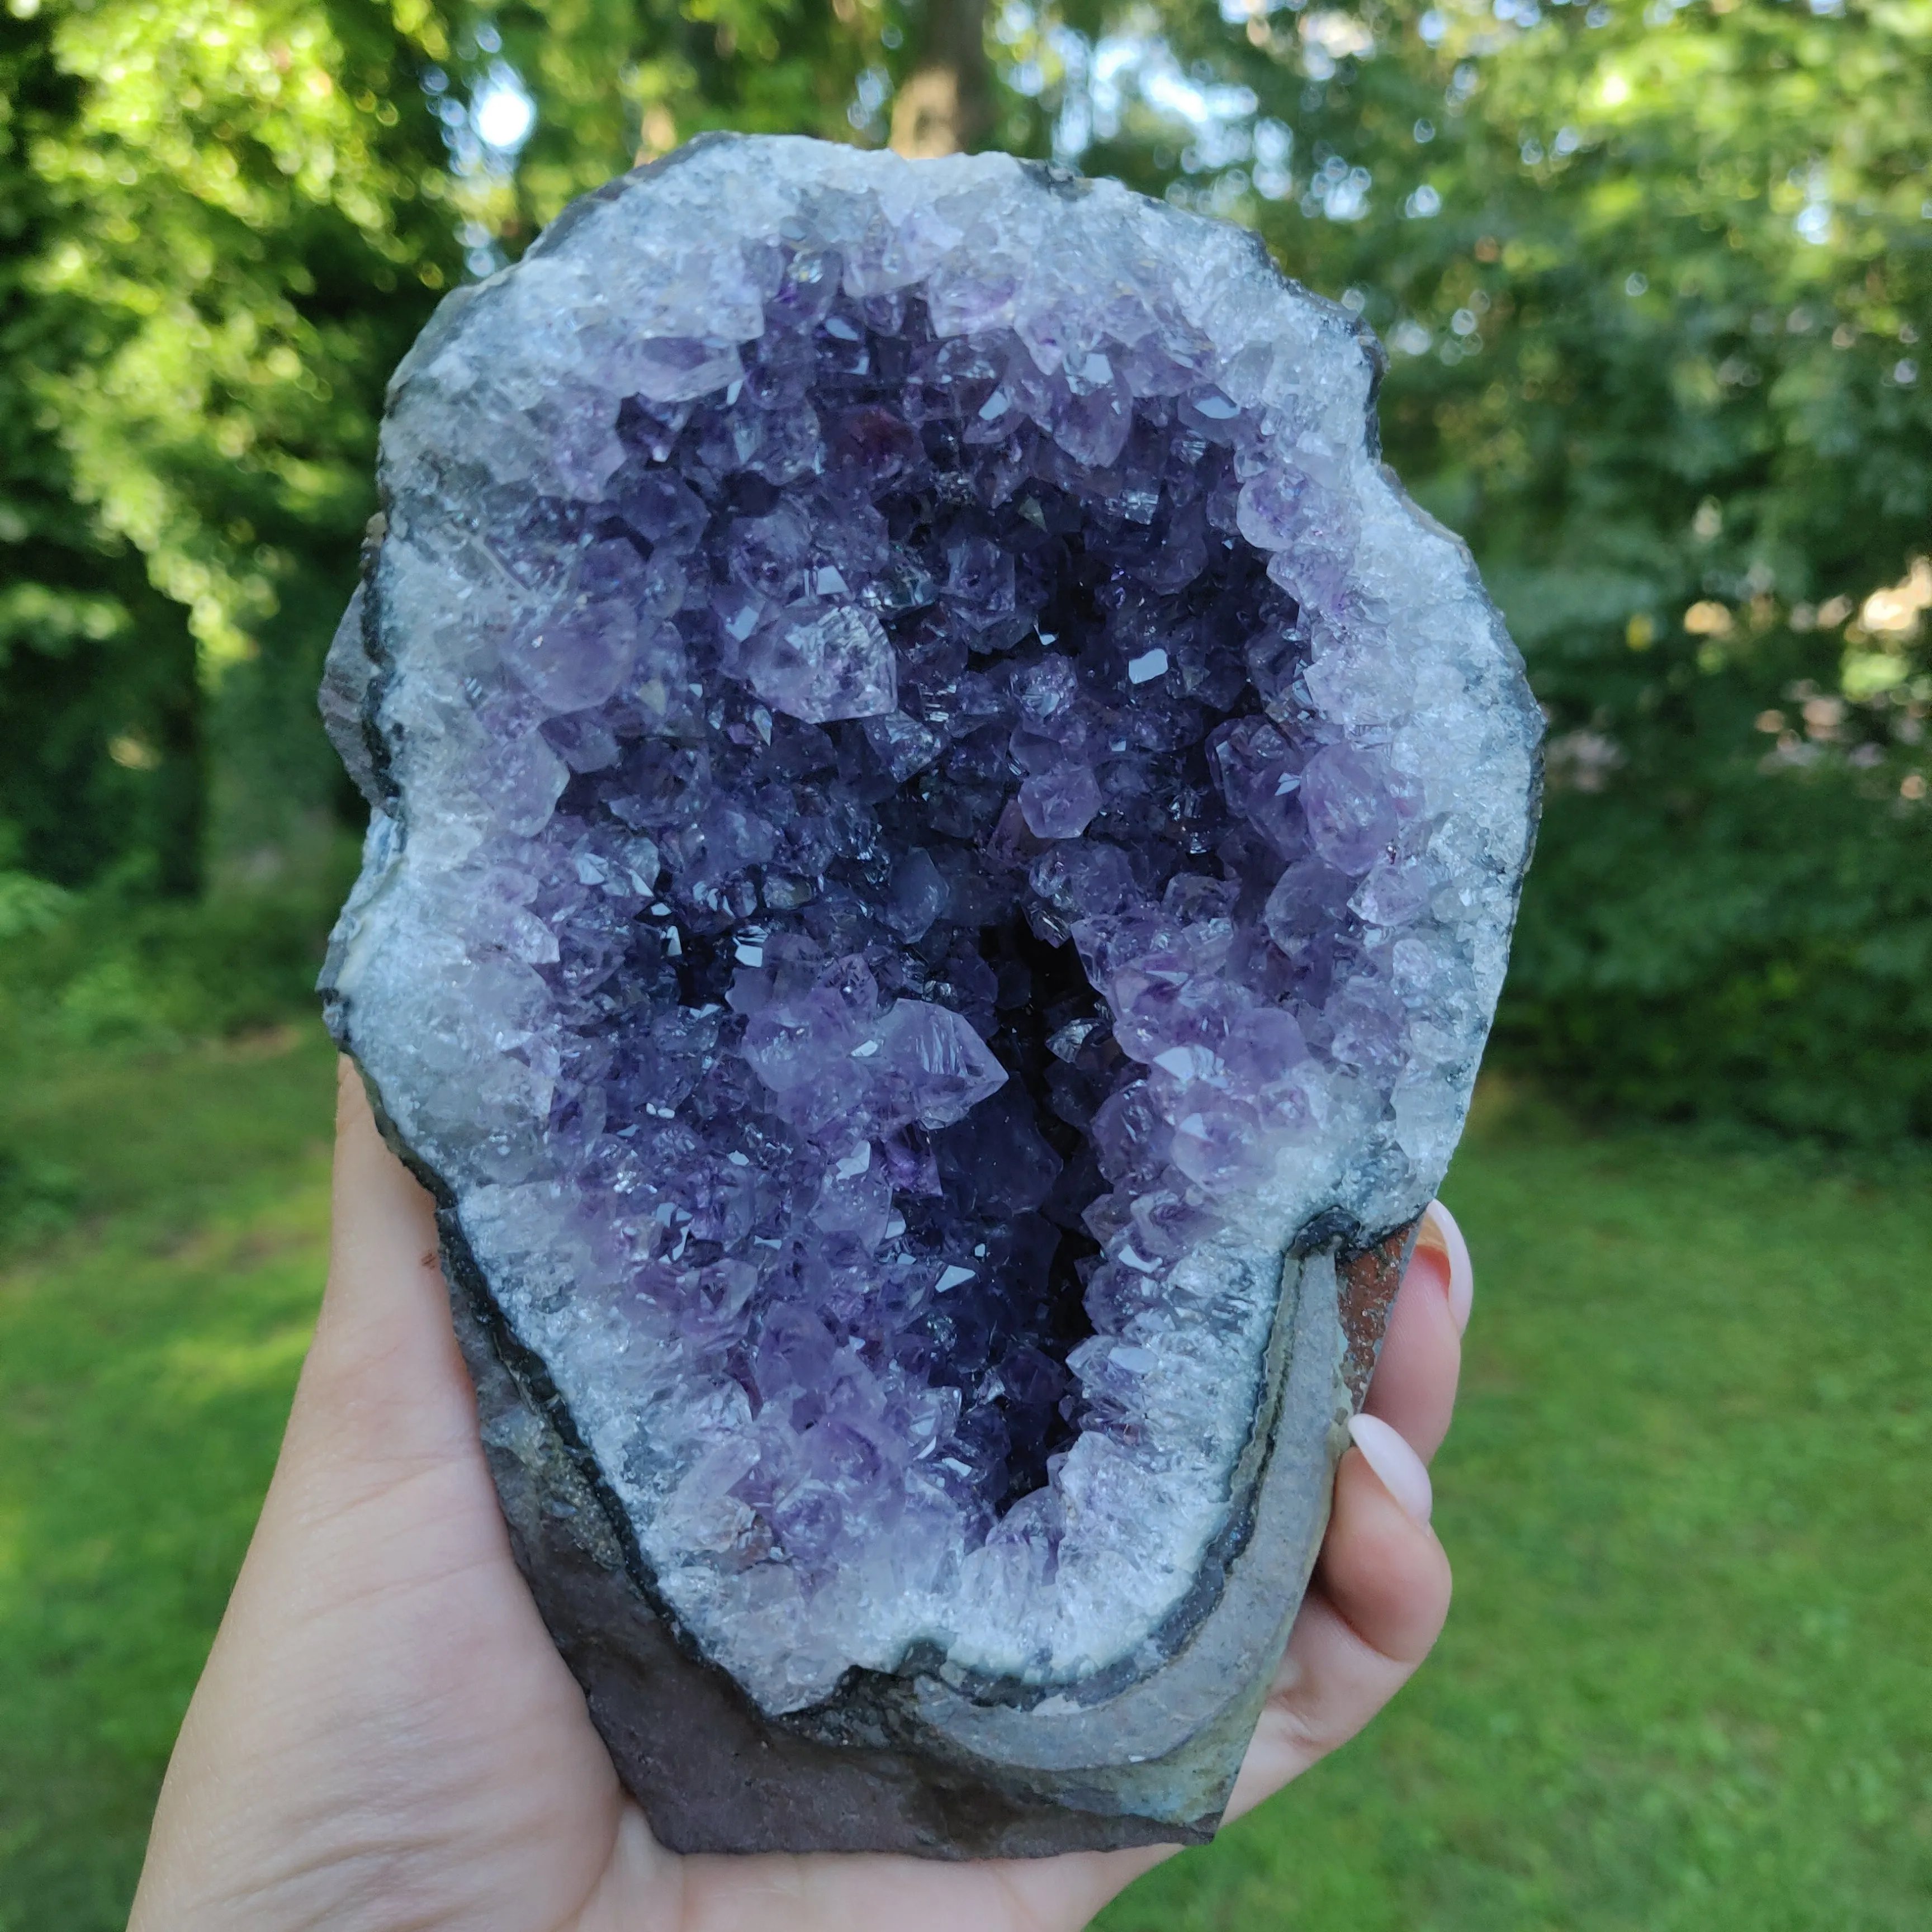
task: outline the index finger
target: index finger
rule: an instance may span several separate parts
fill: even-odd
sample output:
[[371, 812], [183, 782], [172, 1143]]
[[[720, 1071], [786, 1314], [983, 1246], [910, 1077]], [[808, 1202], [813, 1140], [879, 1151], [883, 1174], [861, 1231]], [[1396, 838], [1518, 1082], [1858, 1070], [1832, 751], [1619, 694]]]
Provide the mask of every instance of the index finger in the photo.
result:
[[1468, 1318], [1473, 1283], [1468, 1250], [1454, 1219], [1439, 1202], [1432, 1202], [1424, 1214], [1413, 1257], [1392, 1307], [1384, 1343], [1365, 1404], [1366, 1412], [1394, 1426], [1425, 1461], [1433, 1456], [1450, 1426], [1460, 1372], [1462, 1332]]

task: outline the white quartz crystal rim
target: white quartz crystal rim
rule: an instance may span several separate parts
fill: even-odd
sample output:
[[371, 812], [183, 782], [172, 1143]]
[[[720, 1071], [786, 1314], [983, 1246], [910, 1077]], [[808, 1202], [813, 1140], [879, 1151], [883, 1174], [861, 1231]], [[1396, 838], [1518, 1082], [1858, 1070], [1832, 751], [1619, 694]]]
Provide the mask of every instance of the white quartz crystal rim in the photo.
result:
[[[677, 1616], [767, 1709], [794, 1709], [823, 1699], [850, 1666], [892, 1670], [913, 1643], [932, 1644], [959, 1670], [1073, 1684], [1131, 1656], [1185, 1597], [1228, 1513], [1228, 1481], [1250, 1431], [1284, 1251], [1298, 1231], [1328, 1210], [1378, 1235], [1419, 1214], [1447, 1168], [1502, 979], [1536, 784], [1535, 734], [1516, 658], [1461, 545], [1416, 512], [1376, 463], [1367, 429], [1375, 368], [1345, 313], [1282, 281], [1247, 233], [1184, 215], [1103, 181], [1064, 194], [1000, 154], [928, 162], [781, 138], [710, 142], [572, 217], [568, 233], [466, 297], [399, 370], [382, 457], [391, 520], [378, 579], [387, 666], [377, 722], [398, 799], [373, 820], [363, 878], [339, 927], [332, 979], [352, 1048], [406, 1144], [454, 1191], [464, 1232], [518, 1338], [544, 1360]], [[539, 740], [507, 760], [463, 698], [464, 658], [488, 650], [521, 591], [450, 501], [448, 466], [466, 464], [514, 487], [596, 496], [596, 448], [576, 475], [560, 475], [529, 412], [567, 389], [589, 337], [628, 348], [648, 339], [702, 338], [724, 355], [762, 326], [754, 302], [735, 307], [718, 208], [740, 238], [775, 233], [806, 188], [874, 195], [890, 210], [934, 209], [919, 280], [944, 279], [969, 231], [948, 217], [995, 218], [1018, 275], [1016, 310], [1102, 231], [1111, 250], [1155, 264], [1186, 320], [1232, 348], [1219, 373], [1232, 399], [1260, 416], [1282, 463], [1343, 482], [1361, 517], [1342, 601], [1373, 605], [1400, 653], [1340, 610], [1309, 609], [1326, 625], [1308, 680], [1328, 714], [1383, 736], [1396, 768], [1417, 781], [1462, 874], [1444, 934], [1411, 962], [1418, 982], [1446, 970], [1458, 986], [1437, 1054], [1374, 1112], [1340, 1073], [1312, 1079], [1321, 1133], [1277, 1150], [1274, 1171], [1211, 1242], [1183, 1259], [1174, 1285], [1187, 1322], [1143, 1339], [1145, 1436], [1136, 1449], [1084, 1433], [1061, 1474], [1069, 1523], [1052, 1582], [1030, 1570], [1024, 1546], [995, 1541], [920, 1580], [862, 1558], [803, 1609], [781, 1576], [758, 1600], [734, 1576], [690, 1560], [667, 1526], [697, 1450], [658, 1424], [650, 1366], [614, 1402], [606, 1351], [628, 1342], [571, 1292], [602, 1264], [546, 1166], [543, 981], [527, 961], [466, 947], [460, 922], [494, 838], [538, 838], [563, 774]], [[418, 821], [409, 802], [418, 784], [436, 792], [438, 814]]]

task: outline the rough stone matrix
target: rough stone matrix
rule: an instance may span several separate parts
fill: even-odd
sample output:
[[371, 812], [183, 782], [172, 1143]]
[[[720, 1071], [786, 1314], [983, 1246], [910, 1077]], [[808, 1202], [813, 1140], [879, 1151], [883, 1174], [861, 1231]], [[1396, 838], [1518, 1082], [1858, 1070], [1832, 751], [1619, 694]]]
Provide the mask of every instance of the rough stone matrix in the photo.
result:
[[1448, 1165], [1497, 993], [1536, 810], [1539, 716], [1464, 548], [1412, 507], [1377, 459], [1372, 410], [1380, 352], [1348, 314], [1283, 280], [1248, 234], [998, 155], [919, 163], [805, 141], [710, 137], [574, 205], [514, 268], [446, 301], [395, 376], [382, 446], [380, 518], [324, 683], [324, 713], [374, 810], [363, 873], [335, 932], [322, 991], [394, 1143], [436, 1193], [458, 1316], [518, 1557], [621, 1769], [664, 1840], [681, 1847], [1029, 1853], [1211, 1834], [1313, 1558], [1342, 1424], [1360, 1396], [1413, 1224]]

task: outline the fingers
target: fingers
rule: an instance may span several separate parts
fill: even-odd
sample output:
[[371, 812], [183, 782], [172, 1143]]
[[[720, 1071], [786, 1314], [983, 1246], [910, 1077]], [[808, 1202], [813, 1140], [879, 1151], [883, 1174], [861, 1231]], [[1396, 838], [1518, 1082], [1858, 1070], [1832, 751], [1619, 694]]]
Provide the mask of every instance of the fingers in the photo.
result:
[[1367, 1412], [1394, 1428], [1425, 1460], [1433, 1456], [1450, 1427], [1460, 1370], [1462, 1332], [1468, 1318], [1473, 1286], [1468, 1250], [1448, 1210], [1435, 1202], [1426, 1212], [1411, 1263], [1390, 1312], [1388, 1328], [1366, 1404]]
[[1460, 1369], [1461, 1334], [1469, 1316], [1473, 1283], [1467, 1246], [1448, 1211], [1432, 1203], [1395, 1303], [1364, 1412], [1351, 1423], [1352, 1443], [1337, 1468], [1333, 1511], [1315, 1577], [1243, 1766], [1228, 1815], [1238, 1816], [1357, 1733], [1400, 1688], [1433, 1646], [1446, 1617], [1452, 1588], [1448, 1560], [1429, 1523], [1433, 1498], [1425, 1461], [1440, 1444], [1450, 1424]]
[[[1432, 1647], [1448, 1613], [1452, 1586], [1448, 1558], [1426, 1520], [1414, 1513], [1418, 1482], [1426, 1499], [1427, 1476], [1409, 1451], [1411, 1469], [1396, 1478], [1412, 1499], [1406, 1508], [1358, 1447], [1346, 1454], [1337, 1472], [1334, 1508], [1314, 1585], [1298, 1619], [1286, 1656], [1244, 1762], [1228, 1815], [1238, 1816], [1354, 1736], [1394, 1695]], [[1388, 1456], [1388, 1443], [1377, 1439], [1378, 1454]]]
[[1448, 1297], [1452, 1316], [1459, 1334], [1466, 1330], [1472, 1308], [1474, 1288], [1473, 1264], [1467, 1244], [1453, 1215], [1440, 1199], [1431, 1202], [1418, 1232], [1418, 1247], [1440, 1251], [1449, 1270]]
[[346, 1060], [340, 1063], [329, 1275], [313, 1346], [303, 1373], [290, 1429], [292, 1447], [324, 1438], [330, 1466], [346, 1474], [361, 1468], [381, 1482], [392, 1481], [413, 1466], [475, 1456], [476, 1426], [472, 1394], [453, 1335], [430, 1199], [382, 1142], [359, 1078]]
[[[1337, 1471], [1334, 1514], [1316, 1571], [1316, 1586], [1332, 1608], [1361, 1640], [1379, 1653], [1412, 1668], [1425, 1657], [1440, 1631], [1449, 1606], [1450, 1574], [1448, 1559], [1426, 1520], [1427, 1477], [1408, 1451], [1413, 1475], [1394, 1490], [1359, 1447], [1346, 1454]], [[1378, 1458], [1406, 1450], [1392, 1431], [1378, 1445]], [[1414, 1485], [1422, 1489], [1418, 1508]]]
[[1418, 1523], [1428, 1523], [1432, 1510], [1432, 1490], [1426, 1466], [1400, 1432], [1386, 1422], [1364, 1412], [1350, 1418], [1348, 1430], [1352, 1442], [1384, 1486], [1412, 1519]]

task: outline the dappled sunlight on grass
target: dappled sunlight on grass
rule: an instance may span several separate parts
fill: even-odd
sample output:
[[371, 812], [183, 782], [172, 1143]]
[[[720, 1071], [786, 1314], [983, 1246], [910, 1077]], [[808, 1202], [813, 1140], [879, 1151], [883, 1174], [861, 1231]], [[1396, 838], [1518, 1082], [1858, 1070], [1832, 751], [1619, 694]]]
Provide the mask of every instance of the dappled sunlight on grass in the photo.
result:
[[1366, 1737], [1204, 1853], [1189, 1854], [1139, 1886], [1102, 1922], [1110, 1932], [1313, 1927], [1671, 1932], [1921, 1927], [1932, 1882], [1932, 1670], [1924, 1647], [1923, 1460], [1932, 1298], [1922, 1247], [1932, 1186], [1906, 1172], [1880, 1188], [1798, 1154], [1721, 1152], [1672, 1135], [1587, 1136], [1538, 1111], [1489, 1105], [1444, 1190], [1476, 1252], [1478, 1287], [1457, 1427], [1437, 1466], [1437, 1524], [1457, 1568], [1457, 1603], [1436, 1658]]
[[[1932, 1670], [1924, 1646], [1922, 1464], [1932, 1432], [1932, 1289], [1921, 1256], [1932, 1176], [1903, 1166], [1880, 1184], [1812, 1154], [1718, 1146], [1676, 1134], [1588, 1133], [1525, 1090], [1490, 1085], [1445, 1192], [1477, 1253], [1478, 1288], [1458, 1426], [1438, 1465], [1437, 1522], [1457, 1566], [1457, 1602], [1438, 1656], [1364, 1739], [1210, 1847], [1162, 1868], [1105, 1916], [1106, 1932], [1918, 1932], [1932, 1888]], [[0, 1276], [0, 1932], [110, 1932], [124, 1917], [155, 1786], [267, 1482], [323, 1274], [330, 1064], [325, 1044], [308, 1033], [278, 1054], [68, 1067], [8, 1096], [0, 1127], [30, 1115], [49, 1144], [79, 1150], [111, 1119], [122, 1127], [80, 1183], [89, 1204], [80, 1222]]]
[[8, 1098], [8, 1128], [26, 1114], [48, 1140], [96, 1148], [82, 1185], [91, 1199], [114, 1204], [0, 1272], [0, 1932], [77, 1932], [122, 1922], [159, 1774], [259, 1508], [315, 1309], [325, 1264], [330, 1058], [319, 1040], [304, 1035], [300, 1046], [244, 1067], [216, 1056], [172, 1055], [140, 1067], [77, 1066]]
[[237, 1390], [290, 1387], [304, 1355], [313, 1329], [313, 1322], [303, 1319], [251, 1341], [203, 1340], [182, 1343], [165, 1351], [164, 1364], [155, 1382], [156, 1392], [189, 1406], [212, 1402]]

